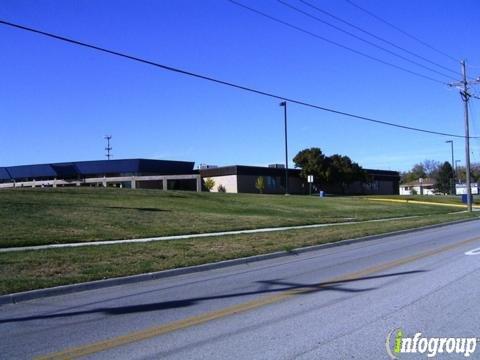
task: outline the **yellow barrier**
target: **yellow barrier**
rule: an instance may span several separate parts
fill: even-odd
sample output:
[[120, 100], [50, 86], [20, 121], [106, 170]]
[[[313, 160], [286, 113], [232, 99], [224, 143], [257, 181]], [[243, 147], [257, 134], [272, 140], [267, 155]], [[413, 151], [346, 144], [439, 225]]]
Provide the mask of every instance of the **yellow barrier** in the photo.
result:
[[[376, 198], [367, 198], [368, 200], [375, 201], [397, 202], [402, 203], [424, 204], [429, 205], [445, 206], [456, 207], [466, 208], [466, 204], [458, 204], [440, 203], [423, 201], [407, 199], [396, 199]], [[473, 206], [473, 208], [480, 208], [479, 206]]]

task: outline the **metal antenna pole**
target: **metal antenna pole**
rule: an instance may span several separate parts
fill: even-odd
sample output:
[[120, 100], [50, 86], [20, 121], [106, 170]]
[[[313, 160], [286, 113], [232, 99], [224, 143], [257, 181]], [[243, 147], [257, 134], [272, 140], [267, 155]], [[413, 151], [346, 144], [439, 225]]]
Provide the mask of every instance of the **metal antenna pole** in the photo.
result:
[[107, 147], [104, 149], [108, 152], [106, 154], [107, 160], [110, 160], [111, 156], [111, 152], [112, 148], [110, 144], [110, 139], [111, 141], [112, 137], [111, 135], [105, 135], [104, 137], [107, 141]]

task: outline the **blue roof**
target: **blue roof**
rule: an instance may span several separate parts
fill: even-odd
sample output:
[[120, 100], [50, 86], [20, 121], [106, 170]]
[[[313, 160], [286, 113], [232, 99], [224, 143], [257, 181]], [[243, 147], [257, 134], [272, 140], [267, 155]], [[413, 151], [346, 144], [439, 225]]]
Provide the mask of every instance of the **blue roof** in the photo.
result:
[[11, 178], [10, 174], [8, 172], [7, 168], [3, 167], [0, 167], [0, 180], [10, 180]]
[[13, 179], [31, 178], [54, 177], [57, 175], [53, 168], [48, 164], [43, 164], [39, 165], [28, 165], [7, 167], [7, 169]]
[[0, 180], [19, 180], [27, 178], [58, 178], [91, 177], [97, 176], [125, 174], [162, 175], [189, 174], [193, 173], [194, 162], [141, 159], [120, 159], [118, 160], [104, 160], [46, 164], [3, 167], [0, 168]]

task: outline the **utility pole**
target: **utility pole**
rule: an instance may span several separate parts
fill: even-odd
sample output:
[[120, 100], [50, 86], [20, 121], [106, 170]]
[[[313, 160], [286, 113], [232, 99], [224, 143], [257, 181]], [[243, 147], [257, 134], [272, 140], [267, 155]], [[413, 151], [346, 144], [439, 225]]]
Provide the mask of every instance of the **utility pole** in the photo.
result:
[[287, 126], [287, 103], [288, 102], [284, 101], [280, 103], [280, 106], [284, 107], [284, 127], [285, 147], [285, 195], [289, 195], [288, 186], [288, 147]]
[[110, 135], [105, 135], [104, 138], [105, 139], [107, 140], [107, 147], [106, 145], [105, 149], [107, 152], [106, 154], [107, 160], [110, 160], [111, 156], [112, 156], [111, 153], [112, 148], [110, 142], [110, 141], [112, 138], [112, 136]]
[[468, 211], [472, 213], [472, 203], [471, 182], [470, 171], [471, 173], [470, 160], [470, 143], [469, 120], [469, 109], [468, 104], [471, 94], [468, 92], [470, 84], [480, 83], [480, 78], [469, 82], [467, 79], [465, 59], [461, 61], [462, 73], [462, 82], [450, 84], [450, 86], [455, 86], [459, 88], [461, 97], [464, 104], [464, 115], [465, 137], [465, 154], [466, 176], [467, 203]]
[[467, 198], [467, 203], [468, 211], [472, 212], [471, 194], [470, 167], [470, 146], [469, 123], [469, 118], [468, 103], [469, 99], [468, 86], [466, 71], [465, 60], [461, 61], [462, 68], [463, 82], [463, 91], [461, 92], [461, 96], [464, 103], [464, 110], [465, 132], [465, 146], [466, 176]]

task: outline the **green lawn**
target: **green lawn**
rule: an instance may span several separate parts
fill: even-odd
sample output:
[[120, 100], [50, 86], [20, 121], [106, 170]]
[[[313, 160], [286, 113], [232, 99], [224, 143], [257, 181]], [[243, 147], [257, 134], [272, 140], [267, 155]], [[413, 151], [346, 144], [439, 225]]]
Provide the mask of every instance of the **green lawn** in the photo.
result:
[[362, 197], [339, 197], [325, 198], [298, 196], [181, 192], [174, 191], [89, 188], [52, 188], [48, 189], [16, 189], [0, 191], [0, 247], [5, 247], [116, 239], [197, 233], [278, 226], [367, 220], [371, 219], [420, 215], [444, 214], [458, 209], [445, 207], [413, 204], [387, 203], [370, 201]]
[[162, 270], [206, 263], [284, 250], [369, 235], [474, 217], [479, 217], [475, 214], [459, 213], [447, 215], [435, 215], [382, 222], [335, 226], [314, 229], [292, 230], [281, 232], [228, 236], [187, 240], [167, 241], [139, 244], [112, 245], [7, 253], [0, 254], [0, 294], [4, 294], [47, 287]]

